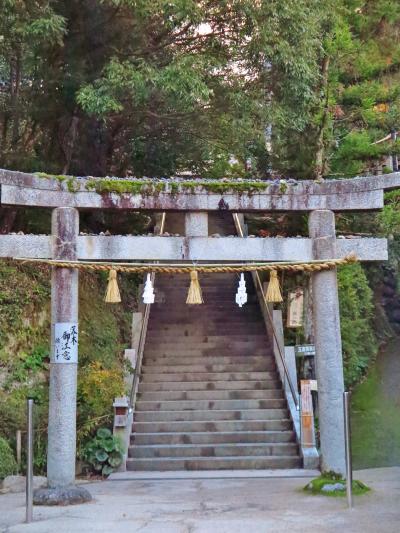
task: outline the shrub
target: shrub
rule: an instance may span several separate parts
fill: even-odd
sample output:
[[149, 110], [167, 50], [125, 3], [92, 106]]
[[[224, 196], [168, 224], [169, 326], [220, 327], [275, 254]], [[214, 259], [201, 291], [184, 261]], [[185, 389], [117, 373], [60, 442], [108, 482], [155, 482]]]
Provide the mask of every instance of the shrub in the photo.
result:
[[344, 373], [346, 386], [350, 386], [359, 381], [376, 355], [377, 351], [377, 344], [372, 325], [373, 307], [373, 295], [368, 283], [366, 275], [361, 265], [359, 263], [342, 267], [338, 271], [338, 277], [340, 304], [341, 329], [344, 359]]
[[11, 448], [7, 441], [4, 438], [0, 437], [0, 479], [3, 479], [8, 476], [16, 473], [17, 469], [17, 465]]
[[83, 455], [85, 460], [92, 468], [94, 472], [107, 476], [112, 473], [115, 469], [121, 465], [123, 458], [123, 448], [119, 439], [112, 435], [112, 432], [106, 428], [99, 428], [96, 433], [96, 436], [85, 445]]

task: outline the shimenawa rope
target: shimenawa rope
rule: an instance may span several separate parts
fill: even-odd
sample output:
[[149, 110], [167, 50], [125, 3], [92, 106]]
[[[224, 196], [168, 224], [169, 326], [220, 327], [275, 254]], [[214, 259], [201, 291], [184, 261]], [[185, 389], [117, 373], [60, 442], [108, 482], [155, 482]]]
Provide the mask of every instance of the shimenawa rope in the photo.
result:
[[[46, 264], [58, 268], [66, 268], [91, 271], [109, 271], [109, 277], [105, 300], [109, 303], [119, 303], [121, 299], [117, 279], [117, 272], [129, 273], [136, 272], [147, 273], [151, 272], [165, 274], [189, 273], [191, 279], [186, 304], [203, 304], [203, 299], [198, 277], [198, 273], [238, 273], [259, 271], [270, 272], [270, 279], [265, 297], [267, 302], [282, 302], [282, 298], [277, 271], [288, 271], [297, 272], [301, 271], [310, 272], [327, 270], [357, 261], [356, 255], [352, 254], [340, 259], [335, 259], [319, 261], [314, 261], [307, 263], [292, 263], [288, 262], [274, 263], [251, 263], [235, 264], [189, 265], [185, 264], [177, 265], [166, 264], [122, 263], [102, 263], [78, 261], [67, 261], [40, 259], [13, 258], [21, 262]], [[144, 294], [144, 301], [150, 295]], [[155, 301], [153, 294], [151, 300]]]
[[39, 263], [61, 268], [71, 268], [80, 270], [97, 271], [109, 271], [114, 270], [118, 272], [132, 273], [137, 272], [153, 272], [163, 274], [181, 274], [190, 273], [194, 271], [202, 273], [239, 273], [244, 271], [251, 272], [258, 271], [262, 272], [281, 271], [291, 271], [295, 272], [304, 271], [309, 272], [327, 270], [343, 265], [356, 262], [357, 258], [354, 254], [350, 254], [340, 259], [334, 259], [320, 260], [309, 262], [281, 262], [259, 263], [246, 263], [226, 265], [222, 264], [205, 265], [197, 264], [183, 264], [179, 265], [165, 264], [155, 264], [137, 263], [133, 264], [112, 262], [108, 263], [102, 263], [79, 261], [64, 261], [48, 259], [16, 258], [12, 259], [26, 263]]

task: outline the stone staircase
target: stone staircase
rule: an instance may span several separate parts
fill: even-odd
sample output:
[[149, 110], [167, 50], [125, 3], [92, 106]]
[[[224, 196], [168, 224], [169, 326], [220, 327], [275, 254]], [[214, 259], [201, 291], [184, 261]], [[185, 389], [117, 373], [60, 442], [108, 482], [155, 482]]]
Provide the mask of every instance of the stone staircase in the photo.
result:
[[241, 309], [234, 302], [238, 279], [237, 275], [227, 274], [203, 275], [199, 276], [205, 304], [190, 307], [185, 303], [190, 277], [184, 275], [158, 276], [155, 287], [163, 302], [152, 304], [127, 463], [127, 470], [190, 470], [298, 468], [302, 466], [292, 424], [271, 348], [250, 275], [246, 280], [250, 301]]

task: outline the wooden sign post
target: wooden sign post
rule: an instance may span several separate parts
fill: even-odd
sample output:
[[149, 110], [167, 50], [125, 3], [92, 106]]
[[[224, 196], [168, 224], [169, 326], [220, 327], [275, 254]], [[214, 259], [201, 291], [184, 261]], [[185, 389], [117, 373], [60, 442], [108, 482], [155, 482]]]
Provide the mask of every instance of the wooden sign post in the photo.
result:
[[311, 391], [316, 389], [316, 380], [301, 380], [300, 384], [301, 392], [301, 438], [303, 447], [315, 447], [315, 438], [314, 419], [312, 397]]

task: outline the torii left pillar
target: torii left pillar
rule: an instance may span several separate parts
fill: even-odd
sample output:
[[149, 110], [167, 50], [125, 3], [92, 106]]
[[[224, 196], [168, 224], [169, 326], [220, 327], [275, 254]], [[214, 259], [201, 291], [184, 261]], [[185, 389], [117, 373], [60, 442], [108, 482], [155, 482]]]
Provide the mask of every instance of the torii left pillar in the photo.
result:
[[[38, 505], [64, 505], [84, 502], [91, 500], [91, 494], [85, 489], [75, 485], [76, 443], [76, 413], [78, 350], [78, 270], [69, 268], [52, 267], [51, 298], [51, 346], [48, 434], [47, 475], [48, 486], [35, 492], [34, 503]], [[52, 210], [52, 257], [58, 260], [77, 260], [77, 239], [79, 232], [79, 213], [75, 208], [62, 207]]]

